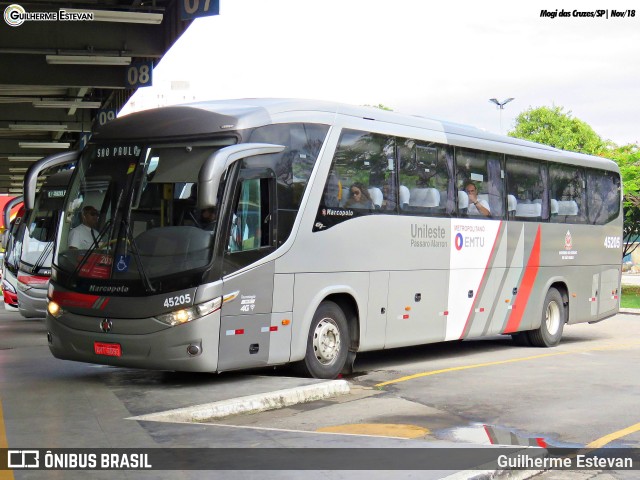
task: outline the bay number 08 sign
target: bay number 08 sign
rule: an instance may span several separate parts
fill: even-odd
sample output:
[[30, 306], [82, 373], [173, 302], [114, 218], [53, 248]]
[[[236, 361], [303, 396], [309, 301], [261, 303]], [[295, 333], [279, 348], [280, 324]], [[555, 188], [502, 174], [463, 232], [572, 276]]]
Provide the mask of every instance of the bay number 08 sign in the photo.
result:
[[153, 61], [149, 61], [133, 62], [126, 70], [126, 83], [128, 87], [136, 88], [140, 87], [151, 86], [152, 84]]

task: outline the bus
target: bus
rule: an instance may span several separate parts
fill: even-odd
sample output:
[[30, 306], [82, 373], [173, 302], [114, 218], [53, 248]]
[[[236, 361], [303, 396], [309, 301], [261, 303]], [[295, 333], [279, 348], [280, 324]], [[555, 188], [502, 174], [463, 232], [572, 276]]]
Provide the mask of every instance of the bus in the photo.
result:
[[57, 230], [57, 223], [72, 170], [67, 169], [47, 176], [42, 185], [36, 197], [34, 208], [25, 216], [24, 225], [19, 231], [21, 247], [17, 276], [17, 293], [18, 309], [21, 315], [26, 318], [44, 318], [46, 314], [48, 281], [51, 274], [51, 265], [54, 237]]
[[[116, 366], [181, 371], [216, 372], [293, 363], [313, 378], [333, 378], [351, 369], [357, 352], [508, 334], [521, 344], [549, 348], [559, 344], [565, 324], [600, 321], [618, 313], [620, 289], [622, 221], [621, 181], [618, 166], [611, 160], [569, 152], [452, 123], [369, 108], [306, 100], [247, 99], [199, 103], [140, 112], [114, 120], [97, 130], [79, 158], [68, 189], [56, 239], [46, 324], [50, 351], [57, 358]], [[83, 247], [71, 244], [79, 225], [94, 238]], [[203, 214], [215, 216], [215, 226], [204, 228]], [[81, 219], [88, 210], [97, 218], [90, 227]], [[357, 189], [365, 201], [353, 201]]]
[[[17, 269], [20, 247], [20, 243], [16, 241], [16, 236], [21, 224], [25, 211], [23, 203], [23, 195], [12, 199], [4, 206], [2, 214], [4, 219], [4, 224], [8, 226], [2, 234], [2, 246], [4, 250], [4, 254], [2, 260], [2, 274], [1, 272], [3, 300], [5, 310], [13, 312], [18, 310], [18, 302], [16, 286], [17, 282]], [[11, 218], [11, 210], [19, 205], [19, 208], [13, 220]]]

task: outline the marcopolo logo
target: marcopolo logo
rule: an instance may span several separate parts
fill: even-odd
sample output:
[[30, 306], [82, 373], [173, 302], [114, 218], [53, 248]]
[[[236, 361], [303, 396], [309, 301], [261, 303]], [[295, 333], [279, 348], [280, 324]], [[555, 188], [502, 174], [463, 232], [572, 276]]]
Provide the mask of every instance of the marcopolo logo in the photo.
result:
[[87, 11], [74, 11], [61, 9], [57, 11], [37, 12], [27, 12], [25, 8], [18, 4], [12, 4], [4, 9], [4, 20], [9, 26], [16, 27], [20, 26], [26, 21], [94, 21], [94, 13]]

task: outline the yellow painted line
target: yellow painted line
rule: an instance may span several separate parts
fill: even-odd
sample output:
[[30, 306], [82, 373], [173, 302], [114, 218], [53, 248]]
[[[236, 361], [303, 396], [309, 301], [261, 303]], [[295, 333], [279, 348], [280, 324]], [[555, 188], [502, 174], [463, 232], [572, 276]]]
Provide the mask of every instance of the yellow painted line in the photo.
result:
[[430, 434], [429, 429], [415, 425], [399, 424], [347, 424], [318, 428], [315, 432], [364, 435], [389, 437], [410, 439], [423, 437]]
[[433, 371], [423, 372], [376, 384], [375, 387], [383, 387], [389, 385], [403, 382], [429, 376], [452, 372], [499, 365], [527, 361], [556, 356], [580, 353], [585, 353], [595, 351], [613, 349], [620, 349], [632, 346], [640, 346], [640, 341], [635, 343], [620, 345], [611, 345], [589, 349], [564, 351], [512, 359], [453, 367]]
[[633, 433], [640, 431], [640, 423], [631, 426], [612, 433], [602, 437], [588, 444], [585, 448], [600, 448], [613, 441]]
[[[6, 436], [6, 432], [4, 422], [4, 416], [2, 408], [2, 401], [0, 398], [0, 449], [4, 449], [8, 448], [8, 442]], [[0, 470], [0, 480], [14, 480], [13, 471], [11, 470]]]
[[419, 373], [384, 382], [376, 384], [375, 387], [380, 387], [403, 382], [423, 377], [464, 370], [486, 367], [536, 359], [548, 357], [568, 354], [573, 352], [558, 352], [546, 354], [498, 361], [467, 365]]

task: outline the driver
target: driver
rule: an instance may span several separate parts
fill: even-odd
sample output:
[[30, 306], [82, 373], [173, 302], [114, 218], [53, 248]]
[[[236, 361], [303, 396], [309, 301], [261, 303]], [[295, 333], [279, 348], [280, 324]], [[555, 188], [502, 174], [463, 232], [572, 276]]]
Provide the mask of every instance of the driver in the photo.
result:
[[98, 224], [99, 214], [96, 208], [90, 205], [88, 205], [82, 208], [81, 217], [82, 223], [70, 231], [68, 240], [69, 248], [78, 249], [89, 249], [94, 243], [98, 237], [98, 232], [96, 228]]

